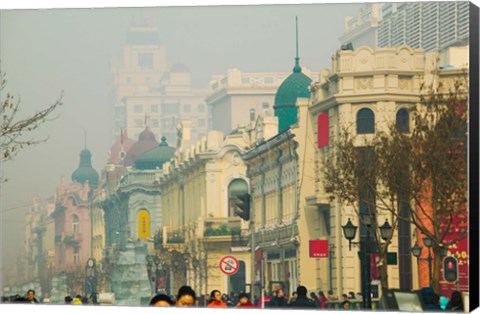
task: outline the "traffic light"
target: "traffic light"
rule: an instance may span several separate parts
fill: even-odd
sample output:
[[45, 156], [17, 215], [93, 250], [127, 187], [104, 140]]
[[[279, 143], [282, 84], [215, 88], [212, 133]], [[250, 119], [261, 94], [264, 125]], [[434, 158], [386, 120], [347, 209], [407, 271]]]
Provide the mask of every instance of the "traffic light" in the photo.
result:
[[237, 199], [235, 203], [236, 208], [235, 209], [235, 214], [247, 221], [250, 219], [250, 194], [246, 193], [245, 194], [237, 195]]
[[458, 279], [458, 262], [456, 258], [456, 257], [450, 255], [450, 256], [445, 257], [443, 261], [443, 267], [444, 279], [449, 282], [456, 282]]

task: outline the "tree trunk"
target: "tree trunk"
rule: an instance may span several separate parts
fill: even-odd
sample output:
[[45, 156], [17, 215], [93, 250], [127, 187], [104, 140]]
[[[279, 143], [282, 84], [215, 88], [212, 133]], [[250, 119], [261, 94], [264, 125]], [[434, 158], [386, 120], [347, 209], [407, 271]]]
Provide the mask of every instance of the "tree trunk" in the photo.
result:
[[386, 257], [385, 255], [383, 258], [382, 256], [382, 262], [380, 266], [379, 267], [380, 277], [381, 285], [382, 289], [388, 289], [388, 267]]
[[435, 293], [439, 295], [440, 295], [440, 286], [441, 274], [440, 269], [442, 261], [442, 248], [439, 246], [434, 246], [433, 249], [433, 258], [432, 283], [432, 287]]

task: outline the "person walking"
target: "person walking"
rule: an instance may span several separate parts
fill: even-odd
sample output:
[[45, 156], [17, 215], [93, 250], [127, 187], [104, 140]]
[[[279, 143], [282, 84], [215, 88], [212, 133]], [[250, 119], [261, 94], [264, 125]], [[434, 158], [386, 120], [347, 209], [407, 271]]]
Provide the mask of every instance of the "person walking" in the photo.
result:
[[464, 310], [464, 306], [461, 294], [459, 291], [453, 291], [451, 297], [451, 298], [446, 307], [446, 311], [450, 311], [463, 312]]
[[327, 302], [329, 301], [326, 296], [325, 296], [323, 291], [319, 291], [318, 294], [318, 298], [320, 302], [320, 305], [322, 309], [325, 309], [326, 303]]
[[31, 289], [27, 291], [26, 296], [26, 303], [37, 304], [40, 302], [35, 298], [35, 291], [32, 289]]
[[168, 295], [164, 294], [157, 294], [150, 300], [149, 304], [150, 306], [169, 307], [173, 305], [174, 304], [170, 297]]
[[311, 309], [315, 308], [315, 304], [311, 300], [307, 298], [307, 291], [306, 287], [302, 286], [298, 286], [296, 290], [297, 294], [297, 296], [296, 300], [290, 303], [290, 307], [295, 308], [311, 308]]
[[196, 294], [194, 290], [189, 286], [183, 286], [179, 288], [177, 296], [175, 305], [178, 307], [191, 307], [195, 306], [196, 296]]
[[283, 289], [277, 289], [273, 295], [269, 303], [269, 308], [277, 308], [286, 307], [287, 305], [287, 301], [286, 301]]
[[220, 291], [218, 290], [212, 290], [210, 294], [210, 302], [207, 307], [214, 308], [227, 308], [227, 304], [226, 303], [222, 301], [222, 295]]
[[236, 307], [239, 308], [254, 308], [256, 307], [255, 304], [251, 303], [250, 300], [249, 295], [246, 293], [243, 292], [239, 294], [239, 302]]
[[311, 292], [310, 294], [310, 298], [314, 304], [316, 308], [321, 308], [321, 304], [320, 301], [315, 293], [316, 292]]

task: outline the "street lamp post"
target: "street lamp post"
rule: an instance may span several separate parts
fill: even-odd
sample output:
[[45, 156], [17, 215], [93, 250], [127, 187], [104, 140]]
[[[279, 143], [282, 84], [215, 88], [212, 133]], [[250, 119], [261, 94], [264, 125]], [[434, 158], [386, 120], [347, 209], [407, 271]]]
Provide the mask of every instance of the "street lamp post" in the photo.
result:
[[[362, 304], [364, 309], [372, 309], [371, 292], [371, 282], [370, 261], [371, 247], [370, 230], [372, 226], [372, 215], [365, 213], [360, 215], [361, 223], [366, 227], [366, 241], [352, 242], [356, 235], [356, 232], [358, 227], [354, 225], [349, 218], [346, 224], [342, 227], [345, 237], [349, 242], [349, 250], [351, 251], [352, 244], [360, 245], [359, 257], [361, 261], [362, 275], [361, 285], [362, 287]], [[384, 224], [379, 228], [381, 237], [386, 242], [391, 236], [392, 229], [387, 219]]]
[[146, 256], [147, 266], [147, 271], [149, 278], [149, 279], [151, 286], [152, 294], [156, 294], [158, 291], [158, 277], [157, 270], [159, 269], [160, 263], [160, 258], [156, 255], [148, 255]]
[[431, 248], [433, 244], [431, 239], [428, 237], [424, 237], [423, 240], [424, 245], [427, 247], [428, 253], [428, 260], [429, 278], [429, 282], [430, 286], [432, 282], [432, 264], [431, 266], [432, 260], [430, 247]]

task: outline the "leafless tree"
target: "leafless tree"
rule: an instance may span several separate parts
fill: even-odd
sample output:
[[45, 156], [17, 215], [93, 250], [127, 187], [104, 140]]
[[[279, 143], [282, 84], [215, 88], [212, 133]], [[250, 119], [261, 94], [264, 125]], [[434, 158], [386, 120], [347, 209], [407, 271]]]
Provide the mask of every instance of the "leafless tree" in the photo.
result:
[[[15, 98], [12, 94], [8, 93], [5, 95], [5, 99], [1, 99], [1, 120], [0, 135], [1, 161], [4, 162], [15, 157], [20, 150], [27, 146], [35, 145], [48, 140], [48, 138], [38, 139], [28, 136], [48, 120], [55, 119], [50, 115], [56, 108], [62, 105], [63, 91], [53, 104], [25, 118], [17, 118], [20, 111], [20, 99]], [[4, 91], [7, 82], [5, 73], [0, 72], [0, 93]]]

